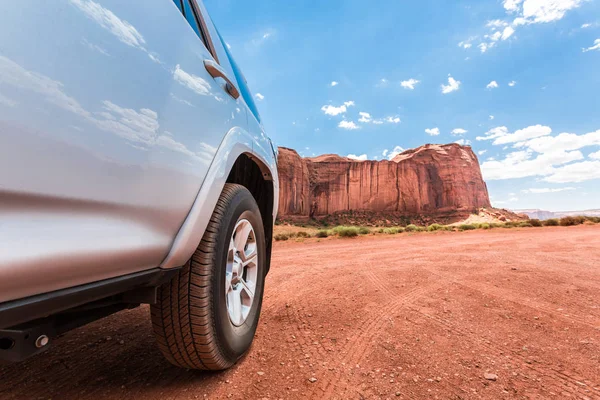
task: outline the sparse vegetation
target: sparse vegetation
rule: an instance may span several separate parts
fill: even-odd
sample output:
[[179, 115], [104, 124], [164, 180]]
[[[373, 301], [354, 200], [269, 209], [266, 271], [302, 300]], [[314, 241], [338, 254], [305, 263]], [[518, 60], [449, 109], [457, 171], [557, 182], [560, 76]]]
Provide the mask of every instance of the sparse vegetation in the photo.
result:
[[572, 226], [579, 225], [584, 223], [586, 219], [585, 217], [572, 216], [569, 216], [561, 218], [559, 222], [561, 226]]
[[320, 238], [326, 238], [330, 235], [329, 234], [327, 230], [320, 230], [315, 233], [315, 237]]
[[544, 221], [543, 222], [544, 226], [558, 226], [560, 225], [560, 221], [557, 219], [549, 219]]
[[542, 221], [541, 221], [538, 219], [532, 219], [528, 222], [534, 227], [542, 227], [543, 225]]
[[[438, 223], [434, 223], [427, 226], [418, 226], [414, 224], [410, 224], [405, 227], [377, 227], [338, 225], [331, 229], [327, 229], [324, 225], [317, 225], [307, 226], [305, 230], [299, 231], [285, 231], [274, 235], [275, 241], [286, 241], [295, 238], [302, 239], [314, 237], [315, 238], [326, 238], [332, 236], [337, 236], [341, 238], [350, 238], [362, 235], [377, 234], [394, 235], [406, 232], [415, 233], [413, 232], [466, 231], [480, 229], [486, 230], [498, 228], [521, 228], [551, 226], [559, 226], [592, 225], [600, 223], [600, 217], [567, 216], [560, 219], [551, 219], [542, 221], [538, 219], [534, 219], [519, 221], [468, 223], [457, 225], [443, 225]], [[288, 225], [288, 227], [294, 227], [294, 225]]]
[[275, 235], [274, 238], [277, 241], [285, 241], [289, 240], [290, 236], [288, 234], [280, 233]]
[[393, 228], [385, 228], [383, 231], [383, 233], [392, 235], [404, 232], [404, 230], [403, 228], [395, 227]]
[[438, 224], [432, 224], [427, 227], [427, 231], [432, 232], [436, 231], [445, 230], [445, 226]]
[[409, 224], [411, 225], [406, 226], [405, 231], [408, 232], [414, 232], [418, 231], [419, 228], [415, 225], [413, 224]]
[[340, 237], [344, 238], [348, 238], [355, 237], [359, 235], [359, 229], [355, 227], [341, 226], [334, 228], [334, 232]]
[[369, 228], [363, 227], [359, 227], [358, 229], [358, 233], [361, 235], [367, 235], [371, 233], [371, 230]]

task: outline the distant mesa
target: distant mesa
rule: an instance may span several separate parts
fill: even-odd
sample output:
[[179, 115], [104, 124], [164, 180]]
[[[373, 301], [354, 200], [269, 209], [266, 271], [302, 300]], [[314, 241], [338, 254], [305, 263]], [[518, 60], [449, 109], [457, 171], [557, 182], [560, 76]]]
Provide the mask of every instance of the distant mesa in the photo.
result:
[[519, 210], [511, 210], [515, 213], [527, 215], [529, 218], [543, 220], [567, 217], [568, 216], [577, 216], [596, 217], [600, 217], [600, 209], [595, 209], [580, 211], [562, 211], [556, 212], [548, 211], [537, 209], [523, 209]]
[[454, 144], [440, 145], [428, 144], [417, 148], [405, 151], [390, 161], [360, 161], [332, 154], [309, 158], [303, 158], [294, 150], [280, 146], [278, 162], [280, 186], [279, 218], [297, 217], [316, 218], [334, 214], [353, 212], [389, 213], [411, 215], [432, 215], [459, 212], [471, 212], [484, 208], [491, 208], [487, 187], [483, 179], [478, 160], [471, 147]]

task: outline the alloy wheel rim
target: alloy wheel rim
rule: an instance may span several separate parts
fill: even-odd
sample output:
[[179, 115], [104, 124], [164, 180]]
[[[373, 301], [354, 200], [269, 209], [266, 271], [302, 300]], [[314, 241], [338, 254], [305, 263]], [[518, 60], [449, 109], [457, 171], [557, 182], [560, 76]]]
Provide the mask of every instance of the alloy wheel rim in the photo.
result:
[[240, 219], [235, 226], [230, 241], [227, 256], [227, 260], [225, 286], [225, 292], [228, 315], [231, 323], [236, 326], [242, 326], [247, 319], [253, 304], [258, 272], [258, 257], [256, 237], [252, 224], [247, 219]]

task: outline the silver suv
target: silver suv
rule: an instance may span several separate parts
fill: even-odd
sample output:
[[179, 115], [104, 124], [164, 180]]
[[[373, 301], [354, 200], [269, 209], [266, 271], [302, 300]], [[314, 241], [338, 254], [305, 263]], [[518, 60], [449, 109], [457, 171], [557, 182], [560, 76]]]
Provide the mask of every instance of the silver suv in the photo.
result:
[[71, 329], [128, 308], [150, 303], [152, 322], [160, 350], [171, 363], [186, 368], [218, 370], [229, 367], [245, 353], [252, 342], [260, 314], [265, 278], [270, 266], [273, 221], [276, 214], [279, 187], [276, 168], [276, 150], [264, 132], [259, 115], [244, 78], [200, 0], [64, 0], [44, 2], [29, 0], [0, 3], [0, 360], [18, 361], [49, 348], [54, 339]]

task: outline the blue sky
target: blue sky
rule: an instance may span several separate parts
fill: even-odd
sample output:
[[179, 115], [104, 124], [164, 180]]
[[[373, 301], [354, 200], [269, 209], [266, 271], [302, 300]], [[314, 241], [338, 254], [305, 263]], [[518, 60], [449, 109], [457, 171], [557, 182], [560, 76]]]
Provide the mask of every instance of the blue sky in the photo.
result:
[[469, 142], [479, 157], [494, 206], [510, 208], [538, 208], [556, 210], [600, 209], [600, 0], [465, 0], [448, 2], [381, 0], [371, 3], [353, 0], [303, 1], [256, 0], [205, 0], [206, 5], [246, 76], [255, 95], [267, 131], [278, 145], [295, 148], [304, 156], [332, 153], [381, 160], [397, 151], [431, 143]]

